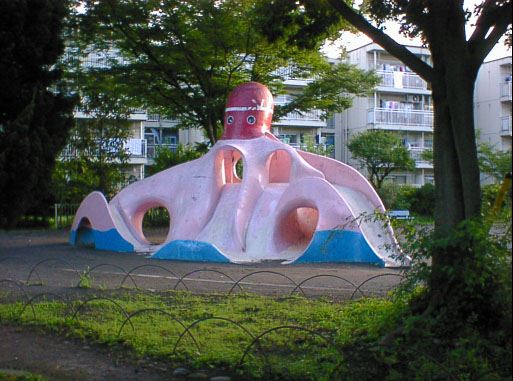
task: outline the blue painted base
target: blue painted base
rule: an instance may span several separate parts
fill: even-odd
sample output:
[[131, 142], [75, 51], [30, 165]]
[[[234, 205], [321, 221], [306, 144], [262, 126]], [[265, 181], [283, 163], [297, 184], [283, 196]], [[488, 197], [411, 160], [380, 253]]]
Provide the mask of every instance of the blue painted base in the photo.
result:
[[166, 244], [150, 258], [157, 259], [175, 260], [186, 261], [217, 262], [226, 263], [230, 262], [214, 245], [204, 242], [188, 240], [176, 240]]
[[[385, 262], [376, 255], [361, 233], [349, 231], [334, 230], [317, 231], [307, 249], [294, 263], [353, 263], [372, 264], [383, 267]], [[204, 242], [189, 240], [176, 240], [166, 244], [150, 257], [156, 259], [227, 263], [231, 262], [214, 245]], [[81, 244], [94, 247], [99, 250], [104, 250], [120, 252], [134, 252], [134, 246], [128, 242], [114, 229], [102, 232], [94, 229], [81, 228], [77, 231], [72, 231], [70, 235], [70, 244], [75, 245]]]
[[69, 243], [73, 245], [77, 245], [81, 244], [87, 246], [92, 246], [99, 250], [122, 252], [134, 252], [134, 247], [120, 235], [116, 229], [111, 229], [107, 231], [101, 231], [93, 229], [81, 228], [80, 229], [71, 231]]
[[298, 258], [294, 263], [313, 263], [318, 262], [357, 263], [374, 264], [383, 267], [385, 262], [376, 255], [361, 233], [351, 231], [339, 230], [328, 230], [326, 231], [317, 231], [314, 235], [312, 241], [303, 255]]

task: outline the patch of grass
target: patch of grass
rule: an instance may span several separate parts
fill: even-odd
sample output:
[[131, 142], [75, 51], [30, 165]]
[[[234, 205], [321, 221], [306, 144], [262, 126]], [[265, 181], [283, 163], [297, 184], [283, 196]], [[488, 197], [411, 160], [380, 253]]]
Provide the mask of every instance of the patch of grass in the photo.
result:
[[[63, 332], [73, 337], [110, 345], [122, 345], [131, 349], [137, 356], [158, 358], [196, 368], [236, 368], [244, 352], [255, 337], [270, 329], [247, 354], [239, 371], [246, 378], [293, 380], [329, 380], [330, 375], [342, 360], [338, 348], [360, 332], [378, 332], [387, 321], [393, 322], [403, 309], [405, 304], [381, 299], [368, 299], [340, 304], [321, 300], [311, 300], [300, 297], [274, 298], [250, 294], [226, 295], [194, 295], [187, 292], [172, 292], [161, 294], [130, 293], [119, 295], [114, 299], [129, 315], [143, 309], [159, 309], [136, 315], [131, 319], [132, 327], [128, 322], [122, 327], [126, 317], [116, 304], [106, 300], [91, 301], [80, 308], [76, 319], [72, 319], [66, 305], [59, 301], [48, 301], [34, 304], [35, 318], [29, 307], [19, 319], [20, 303], [0, 305], [0, 318], [21, 324], [32, 324], [51, 331]], [[190, 331], [197, 343], [187, 333], [179, 340], [186, 327], [197, 321]], [[293, 327], [300, 327], [317, 332], [323, 336], [315, 335]], [[75, 311], [82, 303], [76, 300], [72, 305]], [[215, 318], [231, 319], [237, 324]], [[271, 330], [280, 326], [287, 326], [281, 329]], [[178, 341], [177, 350], [172, 351]]]
[[0, 381], [46, 381], [46, 378], [43, 377], [39, 375], [33, 374], [29, 372], [13, 370], [0, 370]]
[[86, 266], [85, 270], [81, 273], [80, 272], [80, 276], [78, 286], [80, 288], [88, 289], [91, 288], [92, 282], [93, 280], [91, 275], [90, 272], [89, 266]]

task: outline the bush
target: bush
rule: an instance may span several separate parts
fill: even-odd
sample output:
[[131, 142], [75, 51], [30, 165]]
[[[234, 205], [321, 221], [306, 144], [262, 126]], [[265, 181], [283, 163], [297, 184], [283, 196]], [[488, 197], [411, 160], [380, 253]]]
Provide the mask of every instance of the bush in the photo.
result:
[[434, 216], [435, 197], [435, 190], [434, 185], [428, 183], [419, 188], [417, 188], [407, 185], [400, 185], [392, 183], [385, 183], [378, 192], [386, 208], [390, 210], [409, 210], [413, 214], [421, 216], [432, 217]]
[[[409, 300], [409, 308], [391, 325], [389, 321], [383, 322], [383, 328], [377, 335], [373, 332], [364, 332], [343, 348], [345, 367], [341, 370], [339, 379], [360, 381], [381, 379], [392, 380], [510, 380], [512, 372], [511, 356], [512, 352], [512, 305], [511, 242], [510, 230], [506, 229], [503, 236], [488, 234], [488, 226], [481, 221], [466, 221], [452, 235], [440, 237], [422, 231], [412, 236], [405, 250], [412, 257], [414, 265], [408, 273], [402, 290], [394, 296]], [[429, 262], [435, 252], [443, 257], [449, 256], [458, 251], [457, 260], [438, 265], [435, 274]]]
[[410, 210], [411, 206], [411, 195], [415, 192], [415, 188], [408, 185], [400, 185], [386, 181], [378, 191], [379, 194], [386, 208], [390, 210]]
[[[482, 206], [483, 210], [487, 210], [489, 208], [493, 207], [501, 186], [500, 184], [490, 184], [482, 186], [482, 195], [481, 193], [482, 201]], [[512, 189], [510, 188], [505, 198], [504, 203], [502, 206], [504, 210], [507, 208], [511, 209], [512, 201]]]
[[421, 216], [434, 217], [435, 201], [435, 185], [427, 183], [421, 187], [414, 190], [416, 191], [412, 193], [410, 200], [410, 211], [414, 214], [416, 214]]
[[190, 161], [194, 160], [202, 156], [205, 152], [204, 145], [200, 144], [194, 147], [187, 145], [178, 144], [177, 148], [174, 151], [164, 147], [157, 150], [153, 165], [148, 167], [146, 172], [150, 175], [152, 175], [174, 166]]

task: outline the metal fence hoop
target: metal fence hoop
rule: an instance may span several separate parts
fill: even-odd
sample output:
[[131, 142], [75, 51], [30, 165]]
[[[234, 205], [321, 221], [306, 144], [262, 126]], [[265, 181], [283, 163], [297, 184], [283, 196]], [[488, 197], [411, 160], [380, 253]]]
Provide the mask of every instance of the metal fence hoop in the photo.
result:
[[52, 262], [56, 262], [65, 264], [67, 266], [71, 267], [73, 271], [78, 275], [76, 276], [80, 276], [80, 274], [76, 267], [71, 263], [68, 261], [61, 258], [49, 258], [42, 260], [35, 264], [31, 269], [25, 283], [28, 285], [33, 273], [35, 272], [38, 277], [39, 280], [41, 284], [42, 280], [36, 268], [45, 263]]
[[33, 296], [24, 304], [22, 309], [18, 316], [18, 319], [21, 319], [22, 316], [25, 311], [26, 308], [30, 305], [33, 315], [33, 316], [35, 320], [36, 316], [35, 310], [33, 305], [33, 301], [44, 296], [52, 296], [60, 300], [67, 305], [68, 308], [70, 308], [68, 301], [61, 295], [55, 293], [49, 292], [42, 292], [44, 293], [39, 293]]
[[[228, 294], [230, 296], [236, 286], [238, 286], [242, 291], [242, 287], [240, 285], [240, 284], [243, 280], [251, 276], [258, 274], [266, 273], [269, 274], [277, 275], [287, 279], [288, 280], [297, 288], [297, 283], [289, 277], [288, 276], [276, 271], [260, 270], [262, 271], [257, 271], [247, 274], [241, 278], [236, 282], [235, 283], [229, 291]], [[304, 291], [300, 288], [299, 288], [304, 296], [305, 296]]]
[[29, 266], [29, 263], [24, 259], [20, 257], [13, 256], [9, 256], [0, 259], [0, 263], [5, 262], [9, 260], [14, 260], [22, 262], [28, 266]]
[[[91, 268], [86, 270], [86, 271], [81, 275], [85, 277], [90, 276], [90, 275], [93, 271], [101, 267], [112, 267], [118, 270], [119, 270], [127, 276], [135, 283], [132, 277], [127, 273], [125, 269], [120, 266], [114, 264], [106, 263], [102, 263], [97, 265], [96, 265]], [[75, 287], [80, 287], [80, 279], [79, 281]]]
[[329, 277], [338, 279], [344, 281], [352, 286], [356, 289], [357, 287], [354, 283], [350, 281], [345, 278], [335, 275], [329, 274], [320, 274], [318, 275], [312, 276], [302, 281], [291, 291], [290, 295], [292, 295], [297, 289], [301, 289], [301, 290], [304, 296], [305, 295], [304, 291], [301, 287], [303, 284], [313, 279], [319, 278], [322, 277]]
[[[280, 330], [290, 329], [293, 330], [306, 332], [313, 336], [319, 337], [326, 343], [331, 346], [334, 344], [327, 338], [318, 332], [305, 327], [289, 325], [282, 325], [284, 326], [279, 326], [268, 329], [256, 336], [251, 343], [247, 346], [236, 367], [237, 368], [241, 367], [244, 362], [244, 360], [249, 353], [251, 349], [254, 345], [258, 343], [258, 347], [260, 348], [259, 341], [264, 337], [270, 333]], [[264, 353], [266, 360], [266, 366], [267, 364], [267, 357]]]
[[122, 280], [119, 287], [122, 287], [129, 276], [136, 289], [140, 289], [139, 288], [132, 276], [132, 273], [137, 270], [141, 268], [147, 267], [158, 268], [163, 270], [170, 274], [174, 277], [178, 279], [179, 277], [178, 275], [171, 270], [168, 269], [162, 266], [153, 264], [145, 264], [134, 267], [127, 272], [125, 276]]
[[406, 278], [404, 276], [400, 274], [390, 273], [384, 273], [386, 274], [381, 274], [373, 276], [369, 278], [361, 283], [360, 283], [351, 296], [349, 300], [353, 300], [354, 297], [357, 291], [359, 291], [365, 298], [365, 296], [362, 290], [361, 292], [361, 287], [368, 282], [377, 278], [389, 276], [394, 276], [402, 279]]
[[0, 279], [0, 284], [2, 283], [6, 283], [15, 285], [22, 293], [26, 300], [29, 300], [28, 294], [26, 292], [23, 287], [24, 285], [23, 283], [19, 281], [6, 278], [2, 279]]
[[[227, 322], [237, 326], [239, 328], [245, 333], [253, 339], [254, 337], [246, 328], [239, 323], [235, 321], [228, 318], [221, 317], [217, 317], [213, 316], [214, 317], [208, 317], [199, 319], [195, 321], [185, 328], [185, 329], [179, 336], [177, 340], [174, 345], [172, 353], [176, 355], [176, 350], [182, 338], [186, 333], [190, 334], [190, 330], [200, 323], [210, 320], [217, 320]], [[196, 343], [199, 353], [200, 349], [197, 343]]]
[[[72, 317], [73, 320], [78, 320], [77, 317], [79, 313], [85, 305], [93, 301], [96, 301], [100, 300], [107, 301], [113, 304], [127, 317], [128, 315], [127, 311], [117, 302], [111, 298], [98, 296], [97, 298], [96, 296], [88, 299], [82, 302], [76, 309]], [[133, 325], [132, 328], [133, 330]]]
[[184, 280], [186, 277], [196, 273], [205, 272], [212, 272], [226, 277], [231, 281], [235, 283], [235, 280], [225, 273], [221, 271], [213, 269], [196, 269], [198, 270], [193, 270], [179, 278], [177, 282], [173, 288], [175, 291], [180, 283], [184, 286], [187, 291], [189, 291], [189, 289], [185, 283]]
[[[123, 329], [127, 322], [130, 322], [133, 330], [135, 330], [131, 321], [132, 318], [143, 313], [152, 312], [158, 312], [163, 314], [171, 318], [171, 319], [179, 324], [186, 330], [187, 328], [183, 322], [166, 311], [162, 309], [158, 308], [146, 308], [144, 309], [138, 310], [129, 315], [125, 320], [119, 329], [117, 337], [119, 338]], [[189, 335], [193, 341], [199, 352], [199, 346], [194, 336], [189, 331]]]

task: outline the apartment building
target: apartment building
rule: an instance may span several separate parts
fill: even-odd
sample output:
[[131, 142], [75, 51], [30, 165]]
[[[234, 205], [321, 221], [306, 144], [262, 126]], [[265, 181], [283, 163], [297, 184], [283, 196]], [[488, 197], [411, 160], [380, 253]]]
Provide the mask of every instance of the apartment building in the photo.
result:
[[[153, 160], [159, 147], [174, 150], [180, 142], [185, 145], [205, 141], [201, 129], [177, 130], [177, 120], [163, 118], [159, 115], [148, 113], [148, 111], [143, 109], [131, 109], [128, 118], [130, 132], [125, 147], [129, 155], [128, 161], [125, 170], [127, 178], [130, 182], [145, 178], [145, 167], [153, 164]], [[113, 62], [122, 63], [122, 58], [114, 48], [106, 52], [91, 51], [85, 59], [79, 63], [84, 68], [100, 68], [109, 67]], [[78, 122], [93, 117], [77, 109], [74, 113], [75, 118]], [[69, 146], [62, 154], [66, 156], [74, 155]]]
[[506, 151], [511, 150], [512, 146], [512, 62], [511, 57], [504, 57], [493, 61], [485, 62], [480, 68], [476, 82], [474, 100], [474, 110], [475, 126], [478, 133], [478, 138], [480, 142], [488, 143], [496, 149]]
[[[433, 108], [431, 92], [426, 82], [413, 72], [409, 68], [378, 45], [370, 43], [361, 47], [348, 52], [348, 61], [365, 70], [375, 70], [381, 80], [370, 97], [355, 97], [352, 107], [335, 116], [334, 123], [336, 127], [335, 148], [335, 158], [361, 170], [357, 161], [353, 159], [347, 145], [354, 135], [367, 130], [380, 129], [398, 133], [409, 150], [416, 165], [415, 171], [406, 171], [394, 173], [390, 178], [396, 183], [420, 186], [434, 181], [433, 163], [423, 159], [422, 153], [426, 150], [431, 150], [433, 143]], [[426, 48], [414, 46], [405, 46], [412, 52], [425, 62], [430, 62], [430, 52]]]
[[[129, 128], [129, 136], [125, 143], [125, 148], [129, 156], [126, 164], [125, 171], [127, 180], [131, 182], [145, 178], [145, 167], [154, 163], [153, 160], [159, 148], [165, 148], [173, 150], [177, 148], [178, 143], [187, 144], [192, 144], [205, 140], [200, 129], [177, 130], [177, 120], [161, 118], [159, 115], [149, 114], [146, 110], [140, 109], [131, 109], [128, 116]], [[77, 109], [74, 113], [75, 119], [79, 122], [92, 117]], [[64, 156], [74, 156], [70, 146], [63, 153]]]
[[[328, 121], [321, 119], [321, 110], [313, 110], [301, 113], [297, 112], [292, 112], [272, 124], [272, 133], [282, 141], [296, 148], [300, 148], [309, 140], [315, 144], [331, 145], [335, 146], [335, 126], [333, 121]], [[291, 68], [282, 68], [279, 73], [284, 79], [285, 94], [276, 95], [274, 98], [275, 105], [284, 105], [292, 101], [294, 96], [301, 93], [312, 79], [297, 78], [293, 77]]]
[[[130, 130], [130, 136], [125, 145], [129, 155], [126, 172], [129, 182], [145, 178], [145, 166], [152, 165], [155, 156], [159, 148], [164, 148], [175, 150], [180, 143], [186, 145], [206, 141], [201, 129], [194, 129], [178, 130], [177, 125], [177, 120], [166, 119], [142, 109], [132, 109], [129, 116]], [[296, 148], [300, 148], [305, 142], [310, 141], [316, 144], [335, 145], [335, 126], [333, 122], [329, 123], [320, 119], [321, 113], [318, 109], [303, 113], [291, 112], [272, 125], [272, 132], [284, 142]], [[282, 105], [291, 101], [295, 95], [301, 92], [311, 80], [294, 78], [291, 68], [282, 68], [279, 74], [285, 78], [285, 94], [275, 95], [275, 105]], [[121, 63], [122, 57], [113, 49], [106, 52], [91, 51], [88, 55], [80, 64], [85, 68], [89, 67], [96, 68], [109, 67], [113, 62]], [[77, 110], [74, 115], [77, 120], [92, 117]]]

